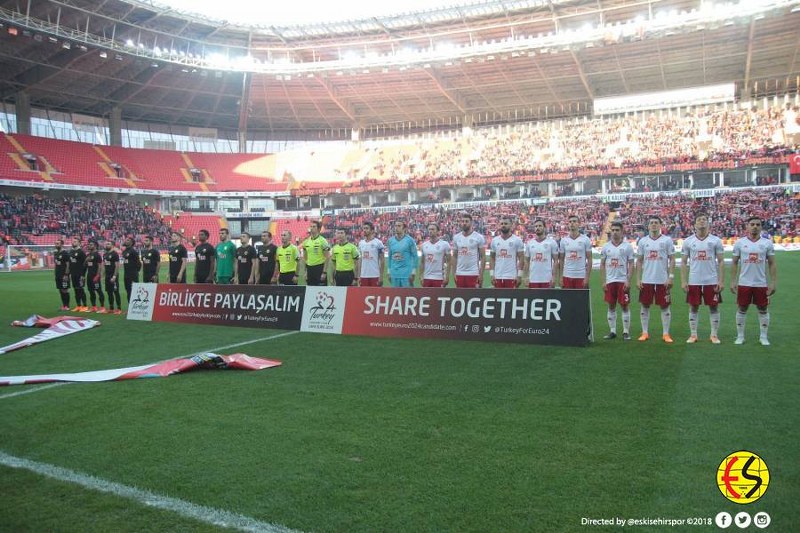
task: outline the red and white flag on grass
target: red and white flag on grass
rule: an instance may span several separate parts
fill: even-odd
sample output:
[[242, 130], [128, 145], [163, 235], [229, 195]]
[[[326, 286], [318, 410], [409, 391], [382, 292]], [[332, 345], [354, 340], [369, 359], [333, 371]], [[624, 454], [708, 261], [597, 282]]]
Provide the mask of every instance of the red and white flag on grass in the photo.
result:
[[25, 320], [12, 322], [12, 326], [26, 327], [49, 328], [38, 334], [13, 344], [4, 347], [0, 347], [0, 354], [4, 354], [19, 349], [67, 335], [87, 330], [100, 325], [100, 321], [78, 317], [66, 316], [62, 316], [51, 318], [47, 318], [40, 315], [33, 315]]
[[186, 358], [177, 358], [158, 363], [126, 368], [62, 374], [15, 376], [0, 377], [0, 386], [49, 383], [54, 382], [93, 382], [118, 381], [143, 378], [164, 377], [199, 369], [225, 369], [258, 370], [282, 365], [281, 361], [253, 357], [240, 353], [228, 355], [222, 355], [211, 353], [204, 353]]

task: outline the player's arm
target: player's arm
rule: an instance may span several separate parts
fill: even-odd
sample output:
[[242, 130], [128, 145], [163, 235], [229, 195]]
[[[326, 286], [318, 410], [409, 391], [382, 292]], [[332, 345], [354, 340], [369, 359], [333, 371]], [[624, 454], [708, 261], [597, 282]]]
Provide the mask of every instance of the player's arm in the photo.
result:
[[103, 279], [104, 279], [105, 275], [105, 270], [104, 261], [102, 260], [102, 256], [99, 256], [100, 260], [99, 261], [99, 266], [97, 275], [95, 277], [95, 281], [98, 282]]
[[323, 249], [323, 254], [324, 260], [322, 272], [322, 276], [326, 276], [326, 284], [328, 284], [328, 280], [333, 278], [328, 278], [327, 273], [330, 268], [331, 258], [330, 247], [326, 240]]
[[335, 253], [330, 253], [330, 261], [325, 263], [325, 271], [327, 272], [330, 267], [330, 272], [326, 274], [328, 280], [333, 280], [335, 276], [335, 273], [337, 269], [337, 257]]
[[250, 284], [255, 284], [260, 277], [260, 258], [256, 249], [255, 256], [252, 261], [251, 280]]
[[443, 285], [446, 286], [449, 280], [449, 276], [451, 259], [451, 248], [448, 244], [442, 255], [442, 267], [443, 281]]
[[451, 264], [451, 268], [448, 277], [448, 281], [452, 278], [455, 287], [456, 272], [458, 259], [458, 248], [456, 245], [453, 249]]
[[584, 286], [588, 289], [593, 264], [592, 257], [592, 248], [590, 242], [585, 253], [585, 266], [586, 276], [584, 282]]
[[482, 288], [483, 284], [485, 265], [486, 250], [485, 246], [478, 247], [478, 283], [477, 288]]
[[606, 258], [605, 254], [601, 253], [601, 257], [599, 270], [602, 286], [605, 291], [607, 283], [606, 270]]
[[725, 283], [724, 282], [725, 269], [724, 268], [724, 252], [720, 250], [717, 254], [717, 270], [718, 276], [717, 293], [721, 292], [724, 288]]
[[636, 273], [637, 287], [641, 290], [643, 285], [642, 281], [643, 261], [643, 255], [637, 255], [636, 262]]
[[354, 257], [353, 285], [357, 286], [359, 281], [360, 275], [360, 268], [357, 267], [360, 265], [360, 251], [356, 245], [351, 244]]
[[559, 269], [561, 268], [560, 253], [554, 253], [556, 254], [551, 253], [551, 268], [553, 275], [550, 284], [552, 288], [556, 288], [559, 278]]
[[688, 292], [689, 258], [689, 251], [684, 246], [684, 250], [682, 256], [682, 261], [680, 269], [681, 277], [681, 286], [684, 292]]
[[[523, 261], [522, 280], [530, 280], [530, 258], [527, 247], [523, 255]], [[526, 285], [527, 287], [527, 282]]]
[[733, 294], [736, 294], [738, 289], [738, 280], [739, 262], [740, 256], [736, 254], [737, 249], [734, 249], [734, 255], [732, 256], [731, 275], [730, 289]]
[[[492, 248], [490, 252], [489, 266], [490, 272], [490, 282], [492, 286], [494, 286], [495, 280], [496, 251]], [[482, 279], [481, 270], [479, 266], [479, 281], [482, 287]]]
[[525, 261], [524, 254], [523, 250], [519, 249], [517, 253], [517, 276], [516, 285], [518, 288], [522, 286], [523, 280], [523, 274]]
[[777, 277], [777, 266], [774, 255], [767, 255], [766, 259], [768, 267], [769, 274], [768, 289], [768, 295], [772, 295], [776, 293]]
[[558, 255], [557, 264], [554, 271], [555, 275], [555, 279], [559, 282], [563, 279], [563, 268], [565, 256], [565, 251], [561, 251], [561, 246], [559, 243], [559, 251]]
[[667, 272], [668, 276], [666, 284], [667, 288], [671, 288], [674, 283], [674, 274], [676, 263], [675, 255], [674, 251], [668, 256], [668, 265]]
[[423, 278], [426, 261], [426, 255], [423, 249], [421, 256], [418, 269], [418, 276], [421, 281]]
[[418, 266], [419, 262], [419, 258], [417, 246], [413, 239], [409, 239], [409, 253], [411, 257], [411, 267], [409, 277], [409, 283], [413, 288], [416, 275], [416, 270]]
[[187, 254], [186, 250], [182, 255], [184, 256], [180, 258], [181, 263], [178, 274], [177, 279], [180, 280], [184, 275], [187, 267], [188, 261]]
[[627, 291], [631, 285], [631, 279], [634, 269], [634, 260], [632, 255], [627, 258], [626, 280], [624, 286]]
[[209, 263], [209, 276], [207, 279], [208, 282], [213, 282], [216, 276], [216, 263], [217, 265], [216, 256], [216, 252], [210, 255]]
[[160, 277], [161, 261], [161, 256], [160, 251], [156, 250], [156, 261], [154, 277], [153, 281], [157, 283], [158, 282]]
[[305, 278], [306, 266], [306, 250], [302, 245], [298, 250], [297, 265], [296, 270], [296, 274], [298, 278], [298, 281]]
[[382, 286], [385, 274], [386, 268], [386, 259], [384, 255], [384, 248], [381, 248], [378, 253], [378, 286]]

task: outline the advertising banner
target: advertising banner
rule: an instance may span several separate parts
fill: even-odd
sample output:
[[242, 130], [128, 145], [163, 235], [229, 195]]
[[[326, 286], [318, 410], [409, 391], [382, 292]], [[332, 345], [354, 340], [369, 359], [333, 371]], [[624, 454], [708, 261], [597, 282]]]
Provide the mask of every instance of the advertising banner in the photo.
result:
[[133, 289], [133, 297], [129, 305], [128, 319], [251, 327], [291, 330], [299, 330], [306, 288], [293, 286], [225, 285], [135, 283]]
[[584, 346], [588, 344], [591, 332], [588, 290], [523, 289], [519, 290], [476, 289], [435, 289], [419, 290], [353, 287], [348, 289], [347, 302], [342, 334], [387, 337], [445, 338], [499, 342]]
[[128, 319], [271, 328], [309, 332], [382, 337], [432, 338], [577, 346], [586, 346], [592, 339], [589, 290], [524, 289], [514, 290], [486, 289], [444, 289], [353, 287], [330, 287], [147, 284], [138, 282], [135, 286], [128, 313]]

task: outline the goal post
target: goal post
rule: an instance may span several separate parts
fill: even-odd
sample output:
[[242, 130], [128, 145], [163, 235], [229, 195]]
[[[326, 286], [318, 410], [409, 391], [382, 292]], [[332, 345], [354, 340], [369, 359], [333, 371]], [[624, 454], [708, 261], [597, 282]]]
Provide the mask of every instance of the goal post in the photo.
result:
[[51, 245], [7, 245], [5, 246], [0, 246], [0, 271], [5, 272], [17, 272], [51, 270], [55, 268], [54, 261], [54, 257], [55, 247]]

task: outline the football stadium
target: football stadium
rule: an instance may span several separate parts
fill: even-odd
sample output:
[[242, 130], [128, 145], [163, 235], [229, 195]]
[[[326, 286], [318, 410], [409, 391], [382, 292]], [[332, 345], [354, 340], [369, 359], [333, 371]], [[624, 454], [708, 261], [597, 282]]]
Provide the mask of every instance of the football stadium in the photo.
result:
[[0, 0], [0, 531], [621, 531], [800, 530], [800, 409], [796, 347], [800, 261], [800, 0], [452, 0], [388, 4], [300, 2], [285, 4], [175, 0]]

